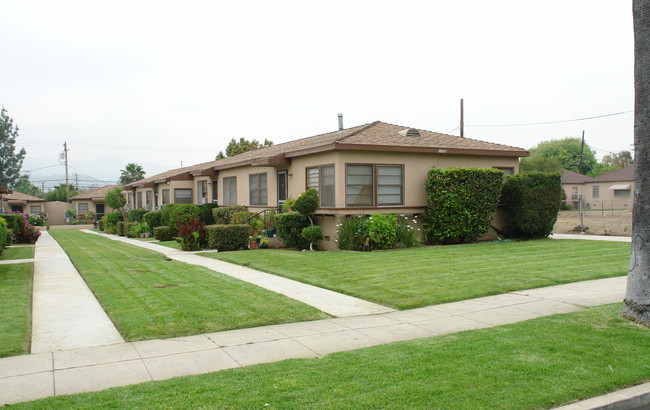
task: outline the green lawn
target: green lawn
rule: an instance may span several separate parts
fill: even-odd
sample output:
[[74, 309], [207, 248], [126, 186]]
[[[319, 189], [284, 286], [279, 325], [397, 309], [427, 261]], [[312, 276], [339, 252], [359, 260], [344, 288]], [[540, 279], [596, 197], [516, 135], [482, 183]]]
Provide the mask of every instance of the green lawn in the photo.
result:
[[430, 247], [366, 253], [358, 252], [302, 252], [275, 249], [201, 254], [205, 256], [239, 264], [400, 309], [407, 309], [530, 288], [541, 287], [584, 280], [628, 275], [630, 243], [571, 240], [548, 240], [499, 243], [482, 243], [452, 246]]
[[95, 235], [73, 230], [50, 231], [65, 250], [125, 339], [129, 341], [157, 338], [166, 338], [206, 333], [232, 329], [325, 318], [325, 314], [316, 309], [289, 298], [215, 272], [205, 268], [174, 261], [167, 261], [164, 255]]
[[621, 303], [564, 315], [558, 315], [515, 324], [328, 355], [323, 358], [292, 360], [112, 389], [100, 392], [58, 397], [17, 405], [24, 408], [176, 408], [457, 408], [461, 409], [522, 408], [549, 408], [649, 381], [650, 330], [621, 319]]
[[[0, 265], [0, 357], [14, 356], [29, 353], [31, 341], [31, 302], [33, 271], [33, 263]], [[9, 248], [5, 252], [15, 249], [20, 248]]]
[[34, 252], [34, 247], [28, 246], [22, 246], [20, 247], [13, 247], [4, 249], [0, 255], [0, 260], [25, 259], [29, 259], [33, 258]]

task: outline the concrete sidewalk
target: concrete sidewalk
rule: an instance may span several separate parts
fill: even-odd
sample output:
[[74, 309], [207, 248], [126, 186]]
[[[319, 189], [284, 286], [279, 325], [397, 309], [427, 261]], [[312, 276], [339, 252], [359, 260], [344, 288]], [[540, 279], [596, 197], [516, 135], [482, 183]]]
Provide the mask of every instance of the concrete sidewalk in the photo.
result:
[[0, 403], [13, 403], [60, 395], [103, 390], [108, 388], [166, 379], [294, 358], [313, 358], [336, 352], [356, 349], [399, 341], [433, 336], [512, 323], [554, 314], [574, 312], [586, 307], [618, 302], [623, 299], [626, 285], [626, 276], [522, 291], [404, 311], [398, 311], [372, 315], [276, 325], [163, 340], [154, 340], [66, 350], [0, 359]]
[[548, 237], [554, 239], [572, 239], [585, 240], [604, 241], [627, 242], [631, 242], [631, 237], [617, 236], [594, 235], [584, 234], [553, 234]]
[[123, 339], [69, 259], [67, 255], [48, 232], [43, 232], [36, 244], [34, 258], [34, 272], [32, 310], [32, 338], [31, 353], [38, 353], [58, 350], [118, 343], [124, 343]]
[[84, 229], [83, 232], [90, 233], [164, 254], [167, 258], [186, 263], [205, 267], [219, 273], [227, 275], [289, 297], [316, 308], [334, 317], [344, 317], [393, 312], [393, 309], [357, 298], [321, 288], [238, 265], [201, 256], [149, 242], [141, 241], [120, 236], [106, 234]]

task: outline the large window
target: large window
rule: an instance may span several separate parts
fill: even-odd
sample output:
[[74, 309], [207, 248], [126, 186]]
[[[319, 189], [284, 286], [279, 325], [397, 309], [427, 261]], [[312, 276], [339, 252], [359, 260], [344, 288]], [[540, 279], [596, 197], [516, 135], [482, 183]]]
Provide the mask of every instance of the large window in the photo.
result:
[[79, 203], [77, 212], [79, 215], [87, 213], [89, 209], [88, 204], [89, 203]]
[[316, 167], [307, 169], [307, 188], [313, 188], [319, 191], [320, 203], [320, 207], [334, 207], [335, 203], [335, 188], [334, 165], [328, 165], [326, 166]]
[[203, 204], [207, 203], [208, 192], [207, 181], [197, 181], [197, 204]]
[[41, 206], [39, 205], [31, 205], [30, 208], [30, 214], [35, 215], [37, 215], [41, 213]]
[[346, 172], [346, 205], [351, 207], [360, 206], [394, 206], [404, 204], [404, 190], [403, 165], [347, 165]]
[[223, 201], [222, 205], [227, 206], [232, 206], [237, 205], [237, 177], [223, 177]]
[[181, 204], [192, 204], [192, 189], [174, 189], [174, 203]]
[[346, 202], [347, 206], [374, 206], [373, 195], [373, 186], [374, 182], [373, 171], [373, 165], [347, 165], [346, 170]]
[[260, 174], [253, 174], [249, 175], [249, 205], [267, 205], [267, 173], [262, 173]]
[[593, 198], [599, 198], [599, 187], [598, 185], [594, 185], [593, 188]]
[[618, 189], [614, 190], [614, 196], [617, 197], [630, 197], [631, 195], [631, 190], [629, 189]]
[[403, 167], [399, 165], [395, 166], [377, 165], [377, 202], [378, 206], [398, 205], [403, 205]]

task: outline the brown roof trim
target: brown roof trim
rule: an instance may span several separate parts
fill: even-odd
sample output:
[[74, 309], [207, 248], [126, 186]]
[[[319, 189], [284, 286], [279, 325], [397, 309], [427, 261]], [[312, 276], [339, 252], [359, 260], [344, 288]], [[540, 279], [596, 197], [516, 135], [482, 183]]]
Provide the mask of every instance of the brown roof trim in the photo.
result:
[[323, 152], [333, 150], [337, 148], [337, 143], [333, 143], [331, 144], [323, 145], [301, 150], [293, 151], [294, 152], [284, 153], [285, 157], [290, 158], [311, 154]]
[[399, 146], [355, 144], [342, 144], [336, 144], [335, 150], [386, 151], [393, 152], [404, 152], [427, 153], [445, 154], [470, 155], [500, 156], [523, 157], [527, 157], [530, 155], [528, 151], [522, 150], [511, 151], [509, 150], [490, 150], [474, 149], [424, 147]]
[[203, 169], [200, 170], [192, 171], [191, 170], [190, 174], [195, 177], [198, 176], [214, 176], [218, 175], [218, 172], [214, 171], [215, 170], [211, 167]]
[[291, 161], [287, 159], [284, 153], [278, 155], [270, 157], [253, 160], [251, 164], [253, 166], [265, 166], [263, 165], [276, 166], [289, 165]]
[[174, 181], [181, 180], [179, 181], [189, 180], [193, 180], [193, 178], [189, 171], [184, 173], [172, 176], [168, 178], [170, 181]]
[[252, 159], [248, 159], [250, 160], [246, 160], [238, 162], [229, 163], [227, 164], [214, 166], [213, 169], [215, 171], [234, 168], [249, 165], [251, 165], [254, 160]]

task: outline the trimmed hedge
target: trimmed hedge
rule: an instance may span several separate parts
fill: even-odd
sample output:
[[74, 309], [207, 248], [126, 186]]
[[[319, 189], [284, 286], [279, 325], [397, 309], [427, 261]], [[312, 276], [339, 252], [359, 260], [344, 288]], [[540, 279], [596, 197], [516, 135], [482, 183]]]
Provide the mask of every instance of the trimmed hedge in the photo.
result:
[[8, 213], [6, 214], [2, 214], [0, 217], [4, 219], [5, 220], [7, 224], [7, 228], [15, 232], [19, 229], [19, 225], [18, 218], [21, 215], [14, 213]]
[[97, 221], [97, 227], [100, 231], [104, 231], [105, 227], [105, 220], [106, 219], [102, 218]]
[[293, 207], [294, 210], [299, 212], [304, 215], [311, 215], [316, 211], [319, 206], [319, 197], [318, 192], [315, 188], [310, 188], [304, 192], [297, 198]]
[[475, 239], [485, 234], [491, 225], [500, 199], [503, 182], [503, 171], [496, 169], [464, 168], [456, 168], [438, 169], [432, 168], [428, 173], [425, 185], [427, 193], [427, 216], [424, 222], [424, 233], [427, 240], [432, 243], [442, 243], [457, 239], [462, 242]]
[[143, 215], [143, 221], [146, 223], [150, 230], [151, 230], [156, 227], [162, 226], [162, 212], [163, 211], [160, 210], [156, 211], [152, 211], [148, 212]]
[[137, 209], [132, 209], [128, 211], [127, 217], [127, 221], [129, 222], [133, 222], [140, 223], [143, 221], [143, 217], [148, 211], [143, 208], [135, 208]]
[[175, 228], [167, 226], [161, 226], [153, 228], [154, 238], [160, 241], [170, 241], [176, 239], [177, 232]]
[[300, 250], [309, 248], [309, 241], [302, 237], [302, 233], [303, 229], [311, 225], [308, 217], [296, 211], [276, 215], [275, 218], [276, 227], [278, 231], [278, 235], [282, 240], [286, 246], [295, 248]]
[[198, 205], [190, 204], [178, 204], [169, 214], [169, 221], [168, 226], [178, 227], [179, 222], [180, 220], [180, 224], [190, 224], [193, 218], [201, 218], [202, 209]]
[[161, 226], [173, 226], [176, 224], [176, 220], [171, 221], [171, 214], [180, 204], [171, 203], [163, 206], [161, 210]]
[[234, 214], [240, 212], [246, 211], [249, 209], [245, 206], [238, 205], [234, 206], [228, 206], [220, 207], [212, 209], [213, 217], [215, 224], [227, 225], [232, 223], [232, 219]]
[[8, 226], [6, 222], [3, 218], [0, 218], [0, 254], [2, 254], [3, 249], [7, 246]]
[[200, 204], [201, 212], [201, 218], [204, 222], [206, 226], [215, 224], [215, 222], [213, 214], [213, 209], [217, 208], [219, 204], [211, 203], [206, 203], [201, 205]]
[[226, 251], [246, 249], [249, 241], [249, 227], [245, 225], [211, 225], [205, 227], [207, 239], [207, 244], [209, 249], [216, 249], [220, 251]]
[[508, 235], [512, 237], [524, 239], [544, 238], [551, 234], [558, 215], [563, 190], [561, 184], [561, 175], [557, 173], [527, 172], [528, 173], [508, 176], [504, 185], [501, 200], [508, 217], [508, 224], [505, 230]]

